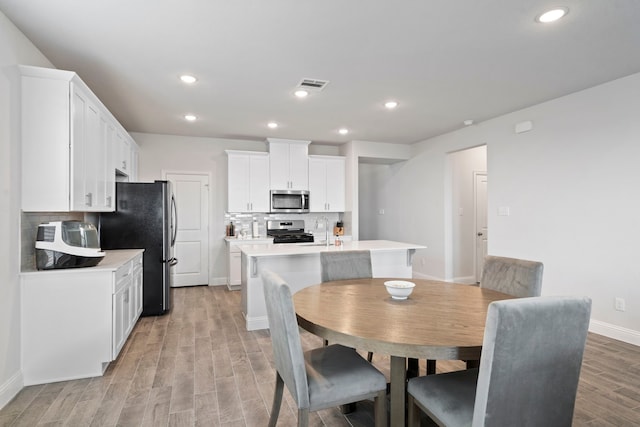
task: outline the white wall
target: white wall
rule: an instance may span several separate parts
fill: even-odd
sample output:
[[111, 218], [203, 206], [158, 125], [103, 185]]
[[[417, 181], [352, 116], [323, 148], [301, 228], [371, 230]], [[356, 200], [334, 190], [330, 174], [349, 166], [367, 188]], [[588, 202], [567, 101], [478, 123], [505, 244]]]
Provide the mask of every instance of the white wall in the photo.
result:
[[20, 186], [19, 109], [17, 89], [15, 82], [14, 65], [22, 64], [52, 67], [52, 65], [30, 41], [0, 11], [0, 101], [0, 238], [1, 242], [0, 247], [0, 409], [21, 389], [23, 383], [20, 368], [20, 308], [18, 275], [20, 266], [19, 256], [20, 252], [20, 196], [18, 190]]
[[[640, 271], [637, 246], [640, 239], [640, 200], [638, 196], [640, 149], [640, 73], [631, 76], [449, 133], [414, 145], [415, 155], [391, 176], [389, 185], [402, 190], [401, 201], [406, 208], [396, 238], [429, 246], [414, 257], [414, 272], [417, 276], [450, 279], [446, 272], [451, 271], [451, 249], [445, 235], [451, 229], [450, 210], [446, 203], [447, 153], [486, 143], [488, 159], [489, 253], [543, 261], [545, 265], [543, 294], [584, 294], [593, 298], [592, 330], [640, 345]], [[515, 135], [514, 125], [525, 120], [533, 121], [533, 131]], [[614, 311], [614, 296], [626, 299], [626, 312]], [[511, 216], [497, 216], [498, 207], [509, 207]], [[387, 206], [397, 202], [397, 196], [389, 195]], [[398, 221], [388, 215], [386, 221]]]
[[211, 261], [209, 272], [211, 285], [226, 283], [226, 251], [224, 243], [225, 231], [225, 213], [227, 202], [227, 157], [225, 153], [227, 149], [258, 151], [267, 151], [267, 145], [261, 141], [252, 141], [178, 136], [136, 133], [130, 134], [140, 146], [139, 165], [139, 181], [151, 181], [162, 178], [162, 171], [187, 172], [202, 172], [211, 174], [209, 197], [209, 210], [210, 214], [209, 235], [210, 248], [209, 257]]

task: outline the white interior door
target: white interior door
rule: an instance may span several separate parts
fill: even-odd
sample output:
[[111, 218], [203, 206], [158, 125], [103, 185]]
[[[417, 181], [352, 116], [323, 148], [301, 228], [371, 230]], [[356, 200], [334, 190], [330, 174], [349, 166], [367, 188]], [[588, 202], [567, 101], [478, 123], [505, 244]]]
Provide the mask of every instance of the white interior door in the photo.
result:
[[475, 172], [474, 177], [475, 221], [476, 245], [475, 256], [476, 254], [475, 271], [476, 282], [479, 283], [481, 278], [484, 263], [484, 259], [487, 254], [488, 240], [487, 211], [487, 174], [483, 172]]
[[165, 173], [165, 179], [172, 181], [177, 208], [178, 225], [175, 246], [175, 256], [179, 261], [173, 269], [173, 287], [209, 285], [209, 179], [209, 174]]

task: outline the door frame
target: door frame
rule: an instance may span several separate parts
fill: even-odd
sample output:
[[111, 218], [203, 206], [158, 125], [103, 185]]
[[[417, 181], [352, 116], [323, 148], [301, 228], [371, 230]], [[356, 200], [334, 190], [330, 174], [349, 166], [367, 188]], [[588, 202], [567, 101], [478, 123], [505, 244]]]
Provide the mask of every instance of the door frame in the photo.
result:
[[[479, 283], [481, 275], [480, 267], [478, 264], [478, 246], [477, 239], [479, 231], [478, 228], [478, 203], [477, 182], [478, 178], [484, 176], [487, 180], [487, 188], [488, 186], [488, 176], [487, 171], [473, 171], [473, 180], [474, 218], [474, 272], [476, 280], [476, 283]], [[488, 222], [488, 204], [485, 214]], [[485, 204], [489, 203], [488, 202], [488, 193], [486, 196]], [[488, 230], [488, 223], [487, 228]]]

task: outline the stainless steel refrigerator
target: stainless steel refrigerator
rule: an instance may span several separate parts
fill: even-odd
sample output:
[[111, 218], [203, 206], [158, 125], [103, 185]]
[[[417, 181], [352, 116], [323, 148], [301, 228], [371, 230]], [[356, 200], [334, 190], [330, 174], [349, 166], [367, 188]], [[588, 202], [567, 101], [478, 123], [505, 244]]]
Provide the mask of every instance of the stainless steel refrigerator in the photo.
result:
[[101, 213], [99, 222], [100, 242], [102, 250], [117, 249], [144, 249], [143, 262], [143, 316], [160, 315], [169, 311], [171, 307], [170, 289], [172, 278], [171, 269], [178, 261], [174, 256], [174, 247], [177, 230], [177, 215], [176, 204], [170, 181], [156, 181], [152, 183], [134, 183], [120, 182], [116, 183], [116, 212]]

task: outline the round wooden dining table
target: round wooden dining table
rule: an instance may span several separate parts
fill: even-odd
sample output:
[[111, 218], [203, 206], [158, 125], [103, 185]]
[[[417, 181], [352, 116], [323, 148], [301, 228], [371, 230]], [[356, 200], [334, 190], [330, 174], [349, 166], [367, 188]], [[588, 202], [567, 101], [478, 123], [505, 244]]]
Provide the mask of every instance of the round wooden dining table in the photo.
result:
[[416, 285], [411, 295], [405, 300], [395, 300], [387, 293], [384, 282], [393, 278], [375, 278], [325, 282], [302, 289], [293, 295], [294, 304], [299, 325], [304, 329], [332, 343], [338, 343], [364, 351], [390, 355], [390, 412], [391, 426], [405, 426], [405, 402], [407, 358], [438, 360], [479, 360], [481, 351], [488, 305], [494, 301], [514, 298], [509, 295], [476, 286], [429, 280], [409, 279]]

